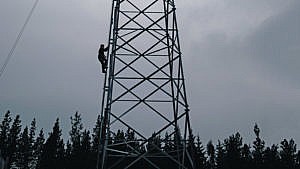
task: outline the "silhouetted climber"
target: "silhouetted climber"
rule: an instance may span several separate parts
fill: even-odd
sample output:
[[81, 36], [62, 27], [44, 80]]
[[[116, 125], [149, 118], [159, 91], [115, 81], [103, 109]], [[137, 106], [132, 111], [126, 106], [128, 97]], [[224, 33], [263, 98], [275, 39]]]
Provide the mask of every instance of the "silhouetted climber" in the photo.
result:
[[106, 73], [107, 69], [107, 60], [105, 55], [104, 52], [108, 51], [108, 47], [104, 48], [104, 44], [101, 44], [100, 47], [98, 54], [98, 59], [100, 62], [102, 66], [102, 73]]

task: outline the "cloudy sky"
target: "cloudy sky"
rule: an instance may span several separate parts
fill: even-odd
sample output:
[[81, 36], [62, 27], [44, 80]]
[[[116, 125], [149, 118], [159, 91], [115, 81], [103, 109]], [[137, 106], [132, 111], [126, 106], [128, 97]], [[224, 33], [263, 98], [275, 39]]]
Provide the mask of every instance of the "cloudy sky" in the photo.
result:
[[[255, 121], [260, 125], [263, 137], [268, 144], [279, 143], [282, 138], [295, 138], [296, 142], [300, 144], [300, 78], [299, 74], [300, 64], [300, 0], [176, 0], [179, 26], [188, 96], [191, 109], [191, 119], [194, 132], [200, 135], [203, 141], [222, 139], [236, 132], [240, 132], [249, 144], [254, 138], [253, 128]], [[33, 117], [37, 118], [38, 126], [48, 132], [52, 126], [56, 117], [60, 118], [65, 135], [69, 131], [70, 116], [79, 111], [82, 115], [85, 127], [90, 128], [94, 125], [100, 107], [103, 79], [97, 57], [98, 44], [107, 41], [109, 28], [111, 1], [107, 0], [40, 0], [40, 1], [6, 70], [0, 80], [0, 111], [1, 119], [7, 110], [11, 110], [13, 115], [20, 114], [24, 124], [29, 124]], [[0, 4], [0, 64], [2, 65], [35, 0], [2, 0]]]

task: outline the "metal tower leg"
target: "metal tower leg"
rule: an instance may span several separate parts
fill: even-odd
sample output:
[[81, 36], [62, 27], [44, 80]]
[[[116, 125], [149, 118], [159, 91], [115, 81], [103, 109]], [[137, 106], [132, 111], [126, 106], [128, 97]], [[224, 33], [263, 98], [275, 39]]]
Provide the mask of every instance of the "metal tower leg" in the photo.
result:
[[185, 87], [182, 60], [182, 55], [180, 47], [174, 0], [113, 0], [112, 5], [111, 24], [109, 38], [109, 66], [105, 78], [101, 111], [102, 120], [101, 124], [100, 143], [97, 167], [99, 169], [120, 169], [135, 168], [160, 169], [169, 168], [190, 169], [194, 169], [191, 141], [192, 136], [189, 115], [189, 111]]

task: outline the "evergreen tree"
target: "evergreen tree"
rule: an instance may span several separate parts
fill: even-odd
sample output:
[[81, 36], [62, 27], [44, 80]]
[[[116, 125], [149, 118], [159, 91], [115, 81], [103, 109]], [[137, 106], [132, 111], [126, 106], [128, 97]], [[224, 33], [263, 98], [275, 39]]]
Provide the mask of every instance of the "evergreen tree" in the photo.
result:
[[208, 161], [208, 168], [211, 169], [215, 169], [215, 148], [211, 140], [210, 140], [207, 145], [207, 149]]
[[81, 155], [82, 159], [81, 159], [82, 161], [81, 166], [82, 164], [81, 168], [90, 169], [95, 167], [96, 166], [92, 164], [91, 157], [92, 153], [91, 155], [91, 141], [90, 132], [87, 130], [86, 129], [83, 133], [81, 144]]
[[254, 128], [254, 132], [256, 136], [256, 140], [252, 143], [254, 144], [253, 147], [254, 147], [253, 156], [254, 167], [258, 169], [262, 169], [263, 167], [264, 150], [265, 146], [265, 142], [262, 140], [261, 139], [259, 133], [260, 135], [260, 130], [257, 124], [255, 124]]
[[[170, 135], [169, 136], [168, 132], [165, 133], [165, 138], [163, 139], [165, 143], [164, 147], [163, 147], [165, 152], [170, 152], [174, 150], [174, 146], [172, 145]], [[194, 140], [191, 141], [191, 146], [194, 146]]]
[[174, 148], [176, 151], [179, 150], [183, 149], [183, 145], [181, 141], [182, 140], [182, 136], [179, 128], [178, 126], [176, 127], [175, 127], [174, 142]]
[[[193, 160], [191, 161], [193, 165], [196, 165], [196, 161], [195, 163], [196, 157], [196, 148], [195, 141], [195, 137], [192, 133], [189, 137], [188, 141], [187, 150], [189, 152], [190, 156], [190, 159], [189, 157], [184, 161], [188, 161]], [[165, 144], [169, 144], [171, 143], [167, 143]]]
[[10, 111], [7, 111], [4, 116], [2, 123], [0, 125], [0, 148], [1, 152], [0, 156], [4, 157], [5, 159], [8, 155], [9, 139], [9, 133], [11, 120], [12, 120], [10, 116], [11, 116]]
[[115, 145], [114, 148], [115, 149], [122, 151], [125, 151], [126, 150], [125, 139], [125, 135], [123, 131], [122, 130], [118, 130], [116, 135], [114, 136], [113, 141], [114, 139], [114, 144], [118, 144], [119, 145]]
[[8, 167], [12, 167], [16, 165], [17, 159], [17, 148], [19, 144], [19, 142], [18, 142], [20, 137], [21, 127], [21, 122], [20, 117], [21, 116], [17, 115], [14, 120], [12, 125], [9, 131], [8, 140], [8, 151], [7, 155], [8, 159]]
[[296, 145], [293, 139], [292, 139], [289, 141], [288, 142], [285, 138], [281, 143], [281, 146], [280, 146], [282, 150], [280, 152], [281, 159], [282, 169], [294, 169], [296, 165], [295, 161], [296, 159]]
[[70, 139], [71, 141], [73, 154], [76, 153], [74, 154], [78, 153], [78, 151], [80, 147], [80, 143], [82, 135], [83, 125], [81, 121], [82, 119], [81, 120], [81, 116], [77, 111], [74, 116], [74, 117], [69, 118], [71, 119], [71, 124]]
[[225, 168], [228, 169], [238, 169], [242, 167], [241, 158], [241, 153], [243, 142], [242, 144], [242, 139], [239, 133], [235, 133], [237, 134], [231, 136], [227, 139], [224, 140], [225, 154]]
[[65, 169], [67, 167], [65, 161], [66, 157], [65, 159], [65, 151], [63, 139], [59, 140], [59, 141], [57, 149], [57, 167], [58, 165], [60, 169]]
[[195, 157], [195, 167], [198, 169], [206, 169], [207, 167], [207, 158], [205, 156], [205, 148], [204, 150], [201, 140], [200, 142], [200, 138], [201, 137], [197, 136], [196, 144]]
[[127, 150], [132, 152], [135, 153], [140, 152], [139, 148], [139, 144], [135, 136], [135, 135], [134, 131], [129, 128], [128, 128], [126, 132], [125, 138], [127, 145], [126, 143], [127, 147]]
[[94, 166], [98, 165], [97, 164], [98, 151], [100, 142], [100, 138], [101, 122], [102, 120], [100, 115], [98, 115], [95, 125], [93, 129], [92, 138], [92, 147], [91, 149], [92, 153], [91, 157], [92, 161], [91, 159], [92, 163], [91, 161], [92, 164], [90, 165]]
[[[72, 146], [70, 142], [69, 143], [69, 139], [66, 144], [65, 157], [65, 163], [66, 169], [72, 169], [71, 160]], [[96, 166], [95, 164], [94, 166]]]
[[223, 146], [220, 141], [219, 139], [218, 142], [218, 143], [216, 147], [216, 168], [219, 169], [223, 169], [225, 165], [225, 150]]
[[35, 167], [35, 163], [34, 152], [35, 154], [34, 150], [35, 152], [34, 148], [35, 138], [36, 126], [36, 122], [35, 118], [34, 118], [31, 123], [29, 133], [29, 153], [30, 151], [29, 158], [29, 168], [33, 168]]
[[43, 129], [41, 129], [38, 136], [37, 137], [34, 143], [33, 149], [34, 147], [33, 156], [33, 160], [31, 166], [34, 169], [35, 169], [40, 162], [43, 149], [43, 146], [45, 141]]
[[297, 153], [296, 158], [296, 169], [300, 169], [300, 149]]
[[147, 151], [150, 153], [160, 153], [162, 149], [162, 141], [160, 135], [158, 135], [154, 132], [150, 138], [147, 146]]
[[18, 144], [20, 145], [17, 148], [17, 162], [16, 164], [18, 168], [23, 169], [30, 169], [30, 159], [32, 156], [32, 151], [30, 143], [29, 133], [28, 131], [28, 127], [26, 126], [21, 134], [21, 137]]
[[42, 153], [37, 167], [39, 169], [61, 169], [65, 166], [61, 166], [61, 150], [63, 145], [63, 141], [61, 138], [61, 131], [59, 125], [59, 119], [57, 119], [54, 125], [52, 132], [49, 133], [49, 137], [47, 138], [46, 142], [43, 147]]
[[93, 138], [92, 145], [92, 151], [95, 153], [97, 153], [100, 140], [100, 136], [101, 124], [101, 119], [100, 115], [98, 115], [96, 123], [94, 129], [93, 127], [93, 131], [92, 138]]
[[271, 147], [267, 147], [264, 152], [264, 169], [275, 169], [279, 167], [280, 165], [280, 159], [278, 150], [278, 146], [273, 144]]
[[241, 151], [242, 157], [241, 156], [242, 160], [241, 158], [242, 164], [242, 168], [245, 169], [250, 169], [254, 168], [252, 166], [252, 158], [250, 148], [250, 146], [246, 144], [243, 145], [245, 146], [243, 146]]
[[81, 121], [81, 116], [77, 111], [74, 116], [74, 117], [69, 118], [71, 119], [71, 131], [69, 132], [70, 134], [70, 139], [72, 147], [71, 156], [71, 160], [70, 164], [71, 164], [73, 169], [80, 168], [82, 158], [81, 155], [81, 143], [82, 135], [83, 125]]

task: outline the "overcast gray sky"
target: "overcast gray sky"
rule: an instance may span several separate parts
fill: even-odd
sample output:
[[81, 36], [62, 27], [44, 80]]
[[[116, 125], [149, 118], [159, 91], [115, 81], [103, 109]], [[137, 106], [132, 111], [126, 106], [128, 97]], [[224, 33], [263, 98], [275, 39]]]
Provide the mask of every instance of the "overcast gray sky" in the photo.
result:
[[[188, 98], [191, 108], [191, 119], [194, 133], [199, 135], [205, 143], [209, 140], [223, 139], [232, 134], [239, 131], [249, 144], [254, 138], [253, 128], [255, 121], [260, 125], [263, 137], [267, 143], [279, 143], [282, 138], [295, 138], [296, 142], [300, 142], [299, 132], [300, 128], [300, 76], [298, 75], [300, 66], [300, 0], [177, 0], [177, 14], [187, 88]], [[0, 114], [2, 119], [4, 113], [9, 109], [14, 114], [20, 114], [24, 124], [29, 124], [32, 118], [36, 117], [39, 128], [43, 127], [47, 132], [52, 128], [55, 118], [59, 116], [65, 134], [69, 131], [70, 116], [79, 111], [82, 115], [85, 127], [92, 128], [100, 107], [103, 76], [100, 72], [100, 67], [96, 57], [99, 43], [107, 41], [109, 28], [111, 0], [41, 0], [40, 1], [8, 66], [6, 71], [0, 81]], [[34, 1], [2, 0], [0, 4], [0, 64], [2, 65]]]

